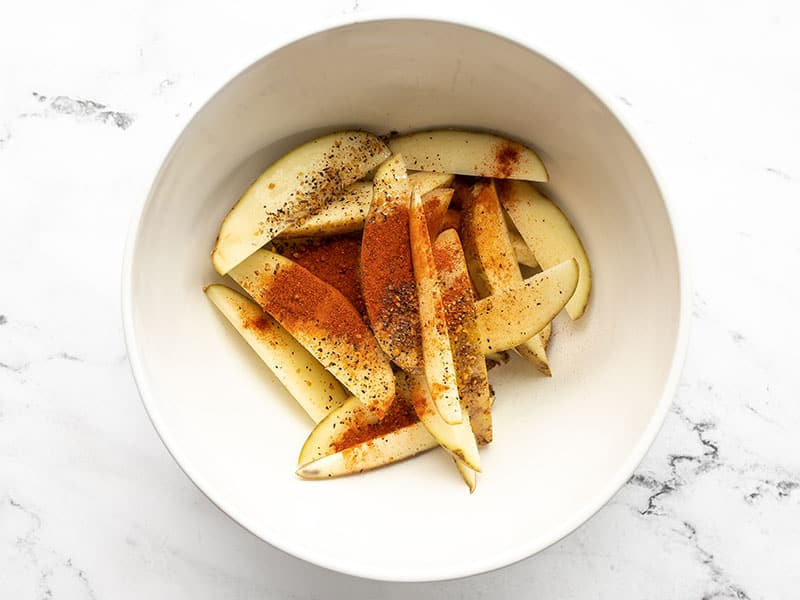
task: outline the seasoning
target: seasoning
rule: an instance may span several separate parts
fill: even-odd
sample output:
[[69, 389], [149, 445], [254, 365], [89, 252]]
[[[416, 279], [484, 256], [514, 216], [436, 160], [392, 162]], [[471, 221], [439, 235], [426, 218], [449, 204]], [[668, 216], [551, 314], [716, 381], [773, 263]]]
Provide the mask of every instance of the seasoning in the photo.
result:
[[243, 323], [244, 329], [254, 329], [258, 331], [263, 332], [270, 328], [275, 327], [274, 322], [267, 314], [263, 313], [256, 317], [249, 318]]
[[421, 363], [421, 333], [416, 290], [410, 247], [409, 214], [407, 205], [389, 204], [386, 211], [373, 211], [369, 216], [363, 233], [361, 255], [362, 290], [372, 328], [383, 350], [402, 368], [411, 371], [418, 370]]
[[338, 439], [333, 442], [333, 450], [337, 452], [355, 446], [413, 424], [419, 421], [409, 396], [398, 393], [385, 415], [381, 420], [373, 424], [369, 424], [365, 422], [352, 422]]
[[275, 246], [278, 252], [298, 263], [310, 272], [342, 293], [366, 321], [367, 314], [361, 289], [359, 268], [361, 248], [360, 233], [320, 238], [312, 238], [295, 241], [276, 241]]
[[288, 329], [312, 327], [317, 324], [322, 324], [330, 335], [342, 338], [355, 346], [361, 344], [364, 338], [369, 338], [369, 331], [359, 314], [340, 292], [298, 265], [292, 265], [277, 272], [272, 278], [270, 285], [264, 291], [260, 299], [263, 307]]
[[521, 154], [523, 148], [518, 144], [508, 141], [503, 141], [497, 147], [495, 151], [495, 168], [491, 176], [502, 178], [507, 178], [511, 177], [519, 163]]
[[238, 274], [236, 281], [270, 314], [357, 398], [373, 413], [373, 420], [382, 417], [395, 395], [394, 378], [389, 361], [380, 348], [365, 322], [352, 305], [340, 292], [291, 260], [273, 253], [264, 252], [262, 264], [250, 274]]
[[476, 326], [475, 305], [475, 298], [458, 234], [451, 229], [440, 234], [434, 246], [434, 257], [441, 285], [443, 301], [461, 400], [469, 412], [471, 427], [479, 444], [491, 443], [492, 438], [491, 397], [485, 360], [480, 348]]

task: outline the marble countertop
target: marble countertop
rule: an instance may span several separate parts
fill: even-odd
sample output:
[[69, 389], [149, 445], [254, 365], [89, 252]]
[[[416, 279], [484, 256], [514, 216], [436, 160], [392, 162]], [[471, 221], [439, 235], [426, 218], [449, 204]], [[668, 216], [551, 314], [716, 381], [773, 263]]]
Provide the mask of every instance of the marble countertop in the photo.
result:
[[[643, 598], [750, 599], [798, 597], [800, 584], [800, 320], [795, 315], [800, 293], [800, 7], [790, 0], [645, 3], [541, 2], [522, 11], [514, 2], [496, 1], [481, 10], [450, 3], [451, 14], [466, 14], [531, 41], [604, 89], [643, 136], [665, 175], [687, 243], [695, 292], [689, 354], [674, 405], [654, 446], [627, 485], [586, 525], [539, 555], [493, 573], [451, 582], [397, 585], [355, 579], [314, 567], [268, 546], [235, 525], [194, 487], [168, 455], [144, 413], [128, 366], [119, 311], [120, 265], [128, 223], [164, 150], [211, 88], [302, 20], [364, 13], [380, 3], [367, 1], [237, 2], [40, 0], [5, 4], [0, 45], [0, 556], [0, 599], [248, 598]], [[430, 2], [406, 0], [403, 8], [426, 15]]]

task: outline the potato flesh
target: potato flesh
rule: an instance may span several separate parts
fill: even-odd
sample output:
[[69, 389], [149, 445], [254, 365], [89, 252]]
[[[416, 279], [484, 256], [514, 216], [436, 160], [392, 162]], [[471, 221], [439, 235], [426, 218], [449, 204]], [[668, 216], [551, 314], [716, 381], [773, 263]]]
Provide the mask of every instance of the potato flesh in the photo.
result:
[[373, 196], [373, 185], [369, 182], [356, 182], [345, 188], [342, 194], [317, 213], [301, 220], [291, 225], [281, 232], [279, 237], [288, 238], [319, 236], [327, 236], [355, 232], [361, 230]]
[[394, 378], [389, 361], [380, 349], [373, 335], [356, 310], [340, 292], [286, 257], [264, 250], [259, 250], [231, 271], [231, 276], [261, 307], [278, 321], [354, 395], [371, 411], [376, 419], [380, 419], [389, 407], [394, 397]]
[[[359, 181], [348, 186], [341, 195], [317, 213], [287, 227], [278, 237], [285, 238], [338, 235], [362, 230], [372, 201], [373, 185], [370, 181]], [[409, 186], [416, 187], [423, 196], [436, 189], [450, 184], [455, 176], [451, 174], [417, 172], [408, 175]]]
[[[494, 181], [477, 183], [472, 189], [467, 191], [462, 200], [462, 227], [464, 248], [472, 268], [471, 272], [479, 284], [478, 289], [481, 294], [486, 296], [504, 291], [521, 283], [522, 277], [508, 233], [501, 207], [494, 186]], [[515, 349], [545, 375], [550, 375], [550, 369], [542, 335], [537, 334]]]
[[514, 287], [480, 300], [475, 305], [478, 334], [481, 345], [481, 352], [485, 355], [518, 346], [521, 339], [529, 339], [562, 310], [573, 293], [578, 282], [578, 264], [573, 258], [531, 277]]
[[580, 276], [576, 291], [566, 306], [566, 311], [573, 320], [580, 318], [584, 313], [590, 296], [592, 275], [589, 260], [581, 241], [572, 225], [560, 209], [531, 185], [524, 182], [501, 182], [499, 186], [500, 199], [507, 212], [542, 268], [548, 268], [573, 257], [579, 262]]
[[434, 257], [442, 290], [447, 322], [462, 405], [469, 415], [472, 430], [479, 444], [488, 444], [492, 441], [491, 393], [485, 359], [481, 348], [480, 335], [476, 321], [475, 299], [458, 233], [453, 229], [447, 229], [437, 236], [434, 246]]
[[421, 327], [422, 348], [425, 378], [435, 406], [446, 423], [453, 424], [461, 423], [464, 417], [459, 398], [456, 375], [441, 292], [423, 205], [419, 192], [415, 191], [412, 200], [409, 220], [411, 248]]
[[384, 161], [389, 155], [389, 150], [378, 137], [364, 132], [346, 131], [323, 136], [294, 149], [267, 168], [241, 197], [222, 222], [216, 244], [212, 253], [212, 262], [216, 270], [223, 275], [279, 234], [290, 225], [317, 212], [339, 196], [345, 188], [365, 175], [370, 169]]
[[520, 179], [538, 181], [548, 181], [547, 172], [541, 160], [532, 149], [502, 137], [487, 133], [452, 130], [435, 130], [414, 133], [393, 138], [387, 141], [392, 153], [404, 155], [409, 168], [418, 170], [458, 174], [472, 176]]

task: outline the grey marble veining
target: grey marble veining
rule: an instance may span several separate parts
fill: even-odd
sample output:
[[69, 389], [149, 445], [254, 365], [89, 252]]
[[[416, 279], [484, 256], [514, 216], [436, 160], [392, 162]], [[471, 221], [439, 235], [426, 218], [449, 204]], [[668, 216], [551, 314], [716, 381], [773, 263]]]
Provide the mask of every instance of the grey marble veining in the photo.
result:
[[[690, 349], [676, 398], [659, 437], [629, 482], [582, 528], [537, 556], [489, 574], [451, 582], [399, 585], [359, 580], [314, 567], [267, 546], [228, 520], [189, 482], [162, 447], [142, 408], [127, 363], [119, 313], [119, 269], [129, 219], [162, 155], [193, 110], [216, 85], [302, 19], [360, 13], [378, 6], [377, 1], [307, 2], [274, 6], [247, 0], [233, 7], [223, 3], [58, 3], [47, 0], [42, 6], [16, 2], [5, 8], [0, 41], [0, 501], [0, 599], [223, 598], [611, 598], [780, 599], [800, 596], [800, 376], [798, 368], [800, 223], [800, 85], [800, 11], [793, 1], [632, 4], [619, 1], [539, 3], [523, 9], [511, 2], [495, 2], [490, 9], [443, 2], [439, 14], [468, 14], [537, 44], [599, 84], [645, 140], [668, 186], [690, 257], [694, 291]], [[427, 14], [428, 3], [408, 0], [404, 8]]]

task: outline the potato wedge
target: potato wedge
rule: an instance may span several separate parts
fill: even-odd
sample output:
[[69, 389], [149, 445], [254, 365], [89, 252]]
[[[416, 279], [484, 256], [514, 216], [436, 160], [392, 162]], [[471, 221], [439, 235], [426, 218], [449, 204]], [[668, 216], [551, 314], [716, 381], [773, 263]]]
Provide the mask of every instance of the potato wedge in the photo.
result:
[[397, 376], [396, 385], [401, 394], [409, 394], [417, 416], [434, 439], [446, 450], [456, 458], [461, 460], [474, 471], [481, 471], [480, 460], [477, 443], [470, 424], [468, 413], [464, 411], [462, 420], [457, 424], [448, 424], [441, 415], [425, 380], [421, 375], [410, 375], [400, 372]]
[[260, 250], [231, 270], [230, 275], [263, 309], [273, 317], [356, 397], [367, 407], [375, 419], [381, 419], [395, 397], [394, 378], [390, 363], [379, 347], [374, 337], [356, 310], [340, 292], [286, 257], [264, 250]]
[[441, 286], [449, 336], [451, 342], [459, 392], [463, 407], [467, 410], [472, 429], [478, 444], [489, 444], [492, 439], [491, 401], [492, 393], [489, 384], [485, 358], [481, 348], [480, 334], [476, 322], [475, 299], [458, 233], [453, 229], [447, 229], [437, 236], [433, 249], [435, 262]]
[[[477, 182], [468, 192], [462, 195], [462, 241], [471, 273], [475, 279], [476, 287], [481, 295], [496, 294], [519, 284], [523, 279], [509, 238], [508, 231], [495, 189], [494, 180]], [[551, 374], [542, 336], [538, 334], [515, 349], [545, 375]]]
[[456, 457], [452, 457], [463, 480], [467, 485], [471, 495], [475, 491], [477, 483], [477, 473], [472, 469], [463, 461]]
[[[350, 397], [339, 407], [330, 412], [312, 431], [303, 445], [298, 460], [298, 466], [304, 465], [326, 456], [415, 424], [422, 427], [412, 405], [406, 388], [402, 390], [389, 409], [383, 419], [375, 423], [369, 423], [369, 413], [357, 399]], [[437, 443], [432, 438], [430, 448], [436, 447]]]
[[383, 434], [301, 465], [296, 469], [296, 474], [303, 479], [323, 479], [362, 472], [405, 459], [436, 447], [437, 443], [421, 423], [418, 421], [413, 424], [389, 431]]
[[223, 285], [216, 284], [206, 287], [205, 294], [241, 335], [316, 424], [332, 410], [341, 406], [349, 395], [335, 377], [330, 373], [272, 317], [266, 313], [255, 303], [241, 294]]
[[354, 473], [386, 465], [438, 446], [436, 441], [419, 420], [412, 404], [409, 390], [404, 381], [397, 385], [398, 395], [384, 418], [376, 423], [369, 423], [366, 409], [354, 398], [350, 398], [326, 417], [314, 428], [304, 444], [299, 456], [297, 474], [302, 478], [315, 479]]
[[485, 355], [518, 346], [524, 340], [531, 338], [556, 316], [566, 305], [578, 284], [579, 276], [578, 264], [573, 258], [526, 279], [523, 283], [478, 301], [475, 305], [476, 319], [481, 351]]
[[[439, 444], [420, 420], [412, 403], [426, 403], [428, 395], [420, 378], [399, 372], [396, 387], [399, 395], [383, 419], [376, 424], [367, 424], [365, 408], [352, 397], [321, 421], [308, 437], [299, 456], [297, 474], [305, 479], [318, 479], [355, 473], [389, 464], [404, 459], [435, 447]], [[445, 424], [431, 403], [424, 412], [429, 427], [436, 431], [448, 430], [447, 435], [452, 437], [452, 427]], [[466, 482], [474, 489], [475, 473], [460, 457], [458, 452], [452, 455]], [[420, 387], [411, 390], [410, 381], [415, 378]], [[460, 431], [471, 436], [468, 426]], [[473, 450], [477, 458], [477, 447]], [[412, 393], [417, 397], [412, 400]]]
[[394, 154], [403, 154], [409, 168], [422, 171], [428, 171], [487, 177], [520, 179], [538, 181], [548, 181], [548, 175], [543, 163], [533, 150], [520, 144], [493, 134], [452, 130], [434, 130], [414, 133], [391, 138], [387, 143]]
[[409, 206], [411, 198], [411, 190], [402, 156], [395, 155], [381, 166], [375, 176], [373, 202], [367, 217], [362, 238], [361, 267], [363, 296], [372, 329], [383, 351], [401, 368], [410, 372], [419, 372], [422, 362], [421, 337], [417, 298], [410, 244], [409, 223]]
[[[278, 237], [287, 238], [334, 235], [355, 232], [363, 229], [365, 220], [372, 201], [373, 187], [371, 181], [358, 181], [348, 186], [339, 197], [318, 212], [286, 228]], [[420, 193], [425, 194], [437, 188], [445, 186], [452, 182], [454, 175], [448, 174], [417, 172], [408, 175], [410, 186], [420, 188]]]
[[212, 262], [216, 270], [223, 275], [292, 224], [317, 212], [340, 195], [345, 187], [358, 180], [372, 168], [386, 159], [390, 153], [386, 145], [377, 137], [366, 132], [346, 131], [320, 137], [298, 147], [282, 157], [265, 170], [242, 196], [223, 221], [212, 256]]
[[523, 182], [499, 182], [498, 191], [502, 204], [542, 268], [548, 268], [574, 257], [578, 262], [580, 270], [579, 282], [574, 295], [566, 305], [566, 311], [573, 320], [580, 318], [585, 311], [590, 296], [592, 275], [589, 260], [581, 241], [570, 222], [559, 208], [530, 184]]
[[361, 230], [373, 196], [373, 186], [371, 182], [358, 181], [345, 188], [341, 194], [318, 212], [296, 222], [284, 229], [278, 237], [289, 238], [320, 236], [327, 236], [354, 232]]
[[456, 374], [448, 332], [444, 306], [421, 196], [415, 189], [412, 199], [409, 214], [410, 242], [421, 328], [422, 352], [425, 378], [435, 406], [445, 422], [452, 425], [461, 423], [463, 418], [458, 391]]

